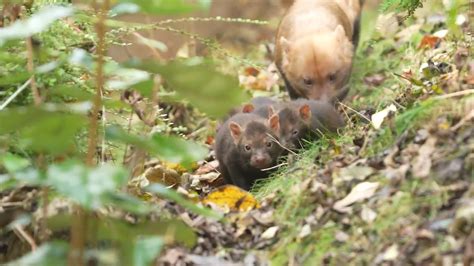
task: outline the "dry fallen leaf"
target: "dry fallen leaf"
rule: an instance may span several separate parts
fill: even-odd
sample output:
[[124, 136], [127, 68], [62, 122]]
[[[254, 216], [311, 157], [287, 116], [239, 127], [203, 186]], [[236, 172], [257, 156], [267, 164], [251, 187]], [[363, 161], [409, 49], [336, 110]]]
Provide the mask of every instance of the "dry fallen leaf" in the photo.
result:
[[435, 144], [436, 146], [437, 139], [433, 137], [430, 137], [420, 148], [418, 152], [418, 156], [415, 158], [412, 166], [412, 170], [413, 174], [415, 177], [424, 178], [428, 176], [430, 172], [432, 163], [431, 160], [431, 156], [435, 149]]
[[279, 228], [278, 226], [273, 226], [269, 228], [262, 233], [261, 238], [266, 239], [270, 239], [274, 238]]
[[441, 39], [446, 37], [449, 31], [446, 29], [442, 29], [444, 30], [440, 30], [434, 33], [433, 36], [440, 38], [441, 38]]
[[266, 69], [259, 70], [252, 67], [245, 68], [242, 74], [239, 74], [239, 83], [246, 88], [251, 90], [262, 91], [267, 91], [271, 89], [275, 85], [278, 83], [279, 75], [272, 70], [272, 64]]
[[197, 169], [194, 174], [199, 175], [201, 175], [206, 174], [215, 170], [218, 168], [219, 164], [217, 160], [213, 160], [215, 161], [208, 162], [204, 164]]
[[395, 244], [391, 246], [384, 252], [382, 259], [383, 257], [383, 261], [393, 261], [398, 257], [399, 253], [397, 244]]
[[156, 183], [161, 183], [166, 185], [169, 186], [180, 184], [180, 176], [175, 170], [171, 169], [169, 169], [161, 165], [157, 165], [157, 166], [149, 168], [145, 171], [143, 175], [148, 181]]
[[375, 28], [379, 33], [387, 38], [392, 37], [397, 32], [399, 28], [398, 23], [396, 16], [396, 14], [392, 12], [384, 14], [380, 14], [377, 18], [376, 25], [375, 23]]
[[349, 206], [356, 202], [372, 197], [380, 184], [377, 182], [363, 182], [356, 185], [346, 197], [336, 202], [333, 207], [336, 211], [343, 212], [345, 213], [350, 211]]
[[[178, 172], [179, 173], [183, 173], [188, 171], [188, 169], [187, 169], [181, 165], [177, 163], [165, 162], [163, 162], [163, 164], [166, 168], [174, 170]], [[194, 162], [191, 164], [191, 168], [193, 169], [196, 169], [198, 166], [196, 162]]]
[[371, 120], [372, 124], [375, 129], [379, 129], [381, 126], [384, 120], [390, 113], [391, 112], [396, 112], [397, 110], [396, 106], [393, 104], [392, 104], [381, 111], [380, 111], [376, 113], [371, 116]]
[[254, 67], [250, 66], [251, 67], [246, 67], [244, 70], [245, 75], [250, 76], [259, 76], [257, 75], [261, 72], [259, 70]]
[[361, 213], [361, 219], [366, 222], [368, 223], [372, 223], [376, 218], [377, 217], [377, 213], [368, 207], [364, 205], [362, 208]]
[[252, 194], [235, 186], [231, 185], [224, 185], [214, 190], [200, 201], [204, 204], [214, 205], [223, 209], [228, 209], [234, 211], [247, 211], [255, 208], [259, 208], [259, 204]]
[[441, 40], [441, 38], [437, 36], [431, 35], [425, 35], [420, 42], [418, 49], [420, 49], [427, 48], [432, 49], [436, 48], [439, 44]]
[[339, 178], [344, 181], [350, 181], [355, 179], [359, 180], [363, 180], [365, 179], [369, 176], [374, 173], [374, 169], [370, 167], [366, 166], [362, 166], [352, 165], [354, 166], [344, 167], [346, 168], [341, 168], [339, 174]]
[[300, 233], [298, 234], [298, 238], [302, 239], [303, 238], [309, 235], [310, 235], [311, 231], [311, 226], [309, 224], [305, 224], [301, 229]]
[[370, 86], [379, 86], [385, 81], [385, 77], [383, 74], [377, 73], [372, 75], [364, 77], [364, 83]]
[[336, 240], [342, 243], [347, 241], [349, 239], [349, 235], [342, 231], [338, 231], [337, 233], [336, 231], [335, 238]]

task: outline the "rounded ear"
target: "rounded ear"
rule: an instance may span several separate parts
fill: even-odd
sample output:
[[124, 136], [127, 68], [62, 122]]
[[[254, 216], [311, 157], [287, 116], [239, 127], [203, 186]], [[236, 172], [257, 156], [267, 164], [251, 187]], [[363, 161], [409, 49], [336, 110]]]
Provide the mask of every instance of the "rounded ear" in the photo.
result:
[[271, 105], [269, 105], [268, 108], [268, 117], [270, 117], [276, 113], [276, 112], [273, 106]]
[[338, 25], [335, 30], [335, 33], [338, 38], [340, 41], [347, 36], [346, 35], [344, 28], [343, 29], [342, 25]]
[[310, 120], [312, 114], [311, 111], [310, 106], [307, 104], [305, 104], [299, 108], [299, 114], [302, 119], [306, 121]]
[[288, 53], [289, 49], [290, 49], [291, 43], [284, 37], [280, 37], [280, 45], [282, 49], [282, 50], [284, 53]]
[[350, 63], [352, 60], [353, 55], [354, 47], [353, 43], [347, 37], [344, 29], [342, 25], [338, 25], [335, 30], [335, 34], [337, 39], [341, 45], [340, 49], [341, 60], [346, 63]]
[[289, 64], [288, 54], [290, 49], [291, 44], [285, 37], [281, 37], [279, 41], [280, 43], [282, 54], [282, 65], [285, 66]]
[[253, 104], [249, 103], [250, 104], [245, 104], [242, 109], [242, 112], [245, 113], [250, 113], [254, 111], [255, 109], [255, 108]]
[[242, 134], [242, 129], [240, 125], [234, 122], [230, 122], [229, 125], [230, 132], [232, 137], [234, 140], [234, 142], [238, 142]]
[[280, 129], [280, 123], [278, 114], [274, 114], [269, 117], [268, 122], [269, 128], [273, 131], [278, 134]]

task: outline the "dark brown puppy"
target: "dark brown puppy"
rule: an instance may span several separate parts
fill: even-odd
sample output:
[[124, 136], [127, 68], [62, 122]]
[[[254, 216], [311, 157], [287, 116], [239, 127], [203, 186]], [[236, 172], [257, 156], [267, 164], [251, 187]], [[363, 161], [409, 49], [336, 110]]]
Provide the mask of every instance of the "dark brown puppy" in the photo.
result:
[[216, 137], [215, 149], [216, 157], [219, 162], [219, 169], [225, 180], [229, 184], [233, 184], [247, 190], [251, 188], [255, 180], [267, 177], [270, 172], [262, 170], [276, 165], [277, 161], [283, 150], [274, 140], [278, 140], [278, 133], [280, 129], [279, 118], [276, 114], [267, 119], [265, 119], [255, 114], [247, 113], [239, 113], [229, 118], [220, 129]]
[[280, 126], [280, 140], [283, 146], [292, 149], [302, 148], [302, 139], [317, 139], [322, 133], [334, 133], [345, 125], [344, 121], [338, 112], [331, 104], [321, 101], [303, 99], [299, 99], [285, 104], [285, 107], [279, 110]]
[[354, 52], [354, 48], [357, 44], [359, 32], [359, 21], [361, 1], [357, 0], [295, 0], [293, 4], [288, 10], [280, 23], [276, 39], [275, 62], [284, 80], [291, 99], [302, 98], [327, 101], [343, 100], [348, 91], [348, 82], [350, 77]]

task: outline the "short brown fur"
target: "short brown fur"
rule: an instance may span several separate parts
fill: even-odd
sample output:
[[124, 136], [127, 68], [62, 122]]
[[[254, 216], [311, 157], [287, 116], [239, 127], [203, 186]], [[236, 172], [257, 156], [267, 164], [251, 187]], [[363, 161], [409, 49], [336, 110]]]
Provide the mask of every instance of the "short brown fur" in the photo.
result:
[[275, 61], [284, 79], [291, 98], [304, 98], [327, 101], [341, 100], [346, 96], [348, 82], [352, 68], [352, 62], [354, 51], [354, 45], [357, 41], [354, 32], [358, 30], [357, 26], [360, 9], [359, 0], [295, 0], [280, 23], [276, 39], [276, 51]]

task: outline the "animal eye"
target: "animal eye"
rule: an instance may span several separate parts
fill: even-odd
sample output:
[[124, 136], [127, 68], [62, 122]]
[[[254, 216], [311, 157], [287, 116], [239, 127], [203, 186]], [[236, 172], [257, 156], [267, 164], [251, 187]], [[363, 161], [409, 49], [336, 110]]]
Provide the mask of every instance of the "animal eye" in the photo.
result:
[[292, 135], [296, 135], [300, 132], [296, 129], [294, 131], [293, 129]]
[[313, 80], [308, 78], [303, 78], [303, 80], [304, 84], [309, 86], [313, 84]]
[[328, 77], [329, 81], [333, 82], [334, 81], [336, 80], [336, 75], [334, 72], [332, 75], [331, 73]]
[[251, 146], [247, 144], [247, 145], [244, 146], [244, 147], [246, 151], [250, 151], [251, 150]]
[[273, 145], [271, 141], [267, 141], [269, 142], [266, 142], [266, 146], [269, 148], [273, 146], [271, 145]]

